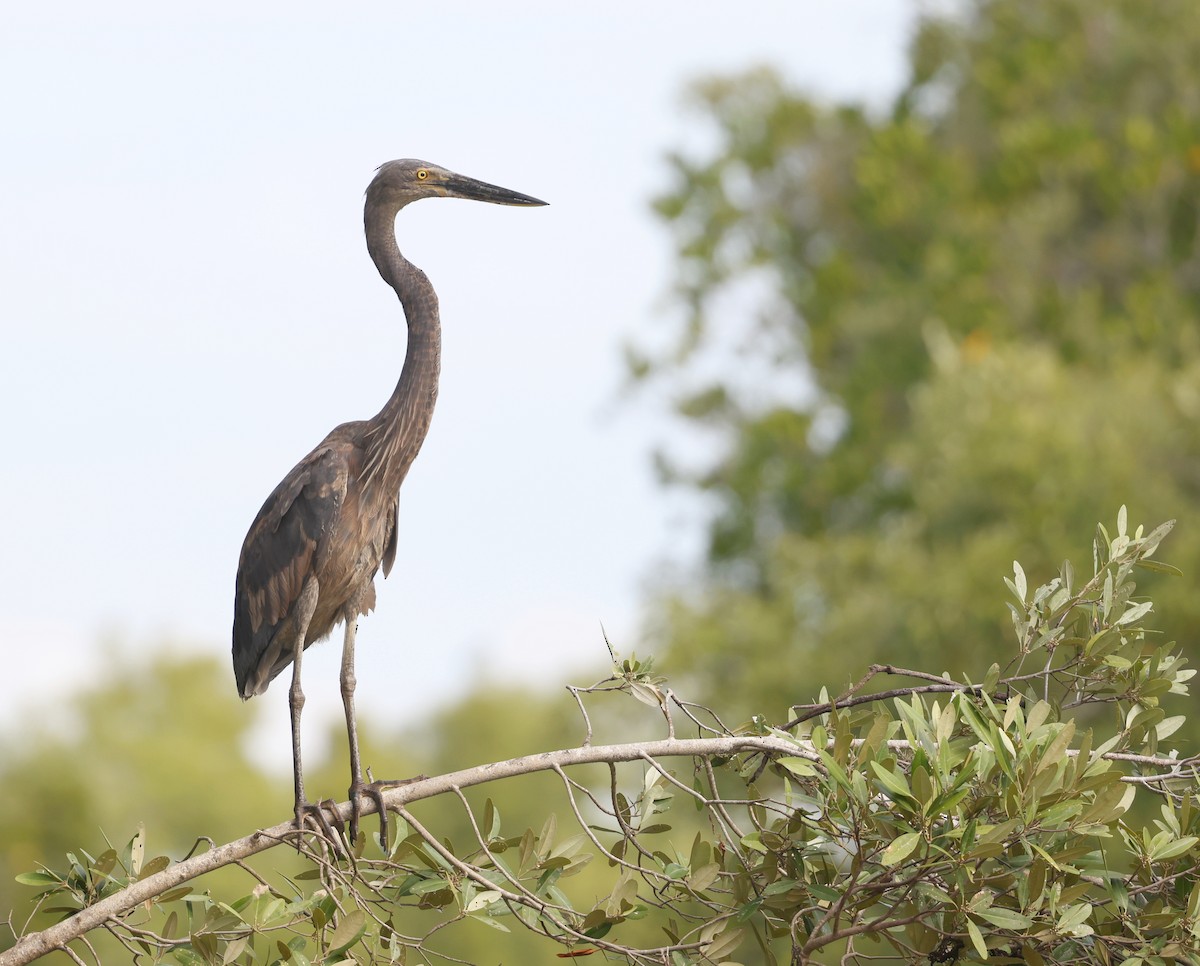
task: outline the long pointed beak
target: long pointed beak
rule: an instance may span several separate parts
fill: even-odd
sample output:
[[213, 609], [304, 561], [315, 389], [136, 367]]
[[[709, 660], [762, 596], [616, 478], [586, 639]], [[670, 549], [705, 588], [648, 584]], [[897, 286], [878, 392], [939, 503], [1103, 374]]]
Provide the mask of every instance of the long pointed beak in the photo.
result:
[[447, 196], [511, 206], [547, 206], [547, 202], [515, 191], [457, 174], [451, 174], [442, 184]]

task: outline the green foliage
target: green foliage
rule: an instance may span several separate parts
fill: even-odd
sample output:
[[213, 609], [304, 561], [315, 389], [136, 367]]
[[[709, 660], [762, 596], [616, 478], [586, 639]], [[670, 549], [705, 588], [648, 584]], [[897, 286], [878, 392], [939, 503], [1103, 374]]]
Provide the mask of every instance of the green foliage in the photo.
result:
[[[0, 785], [14, 793], [0, 798], [0, 918], [20, 933], [46, 927], [83, 903], [118, 890], [132, 876], [106, 864], [141, 823], [150, 831], [139, 840], [164, 862], [180, 860], [204, 836], [219, 842], [277, 822], [292, 811], [287, 741], [276, 745], [280, 769], [266, 773], [246, 756], [250, 733], [262, 710], [258, 702], [244, 703], [236, 697], [225, 661], [196, 656], [139, 650], [111, 652], [105, 673], [72, 700], [0, 739]], [[412, 734], [391, 734], [369, 721], [360, 722], [362, 758], [380, 778], [441, 773], [479, 761], [475, 755], [503, 758], [525, 750], [568, 745], [579, 733], [570, 708], [537, 695], [487, 688], [415, 725]], [[317, 795], [343, 798], [348, 781], [345, 731], [339, 716], [329, 724], [329, 740], [306, 745], [309, 785]], [[178, 923], [204, 922], [217, 899], [238, 896], [256, 880], [233, 867], [206, 877], [202, 887], [175, 901]], [[63, 855], [69, 856], [59, 878], [71, 887], [44, 903], [32, 918], [31, 889], [15, 881], [18, 874], [45, 875], [39, 864], [60, 868]], [[534, 776], [524, 783], [509, 783], [490, 792], [506, 813], [533, 812], [545, 791]], [[475, 934], [456, 933], [445, 946], [456, 955], [484, 961], [495, 944], [488, 929]], [[291, 879], [313, 867], [298, 855], [281, 852], [270, 864], [271, 875]], [[286, 933], [293, 906], [309, 893], [281, 888], [284, 904], [271, 908], [271, 922]], [[90, 940], [103, 961], [125, 962], [129, 955], [108, 935], [93, 935]], [[465, 815], [433, 813], [443, 833], [458, 839], [470, 832]], [[528, 957], [531, 939], [521, 935], [503, 943], [509, 962]], [[1, 929], [0, 951], [12, 943], [10, 932]], [[96, 869], [100, 870], [89, 883], [81, 870]], [[327, 759], [318, 754], [324, 744], [332, 752]]]
[[10, 792], [0, 797], [0, 911], [22, 907], [25, 891], [12, 888], [13, 876], [52, 856], [105, 852], [102, 829], [120, 831], [125, 839], [141, 821], [153, 831], [155, 848], [180, 855], [192, 847], [199, 833], [223, 839], [243, 833], [247, 825], [263, 824], [289, 807], [287, 782], [274, 783], [250, 762], [244, 750], [257, 708], [244, 706], [228, 683], [228, 669], [207, 658], [171, 656], [162, 650], [147, 661], [144, 654], [111, 652], [109, 674], [65, 707], [56, 705], [22, 726], [20, 733], [0, 739], [0, 785]]
[[[1183, 0], [976, 0], [956, 19], [927, 19], [912, 45], [910, 81], [886, 114], [812, 102], [765, 71], [696, 88], [718, 137], [708, 158], [672, 158], [674, 183], [656, 207], [677, 238], [681, 326], [663, 351], [631, 350], [631, 372], [672, 386], [680, 419], [718, 442], [718, 457], [697, 467], [663, 454], [665, 476], [712, 498], [716, 507], [702, 581], [663, 596], [652, 632], [667, 645], [664, 661], [615, 658], [610, 679], [572, 691], [585, 720], [528, 693], [479, 693], [400, 738], [363, 749], [379, 776], [440, 772], [630, 731], [665, 717], [669, 738], [702, 737], [712, 749], [669, 760], [664, 749], [449, 792], [402, 809], [387, 853], [363, 837], [347, 858], [310, 839], [303, 857], [281, 849], [158, 895], [90, 938], [101, 960], [179, 963], [526, 962], [591, 955], [655, 964], [849, 962], [1200, 963], [1200, 800], [1186, 703], [1191, 671], [1172, 642], [1198, 639], [1200, 596], [1153, 555], [1169, 528], [1100, 527], [1089, 568], [1058, 562], [1093, 521], [1127, 499], [1147, 518], [1192, 517], [1200, 478], [1200, 273], [1196, 273], [1200, 169], [1200, 20]], [[219, 668], [160, 663], [119, 673], [82, 699], [74, 732], [37, 731], [0, 745], [0, 783], [22, 791], [0, 802], [0, 902], [35, 893], [40, 913], [9, 920], [18, 932], [47, 924], [177, 862], [200, 832], [231, 837], [288, 813], [288, 782], [265, 778], [240, 753], [248, 720]], [[1172, 555], [1190, 575], [1200, 561], [1200, 529], [1183, 526]], [[148, 859], [145, 832], [112, 847], [94, 828], [133, 830], [144, 819], [163, 855]], [[344, 788], [344, 762], [312, 763], [313, 788]], [[680, 699], [659, 669], [723, 715]], [[1002, 571], [1011, 599], [994, 606]]]
[[[791, 720], [773, 726], [760, 716], [731, 731], [709, 710], [680, 699], [649, 661], [614, 656], [611, 676], [589, 688], [573, 688], [589, 739], [595, 720], [586, 705], [619, 692], [666, 720], [668, 739], [603, 752], [598, 765], [555, 766], [528, 819], [512, 820], [490, 795], [467, 796], [492, 766], [428, 802], [398, 807], [398, 830], [385, 855], [362, 835], [349, 856], [310, 836], [303, 847], [307, 866], [297, 875], [269, 868], [266, 856], [255, 860], [257, 887], [236, 899], [199, 881], [172, 888], [107, 925], [131, 953], [151, 962], [194, 964], [429, 962], [451, 954], [455, 934], [496, 936], [472, 961], [495, 961], [505, 939], [524, 934], [538, 959], [555, 945], [571, 958], [599, 952], [634, 963], [849, 962], [890, 956], [908, 962], [1200, 963], [1200, 802], [1196, 758], [1181, 758], [1170, 741], [1183, 725], [1192, 671], [1173, 645], [1146, 624], [1155, 609], [1134, 583], [1137, 575], [1178, 573], [1153, 556], [1173, 526], [1130, 527], [1123, 507], [1113, 528], [1098, 527], [1087, 580], [1068, 562], [1036, 588], [1018, 562], [1008, 578], [1011, 660], [966, 679], [877, 665], [842, 695], [793, 708]], [[165, 857], [146, 859], [141, 832], [119, 853], [69, 853], [65, 872], [44, 868], [18, 877], [48, 910], [65, 916], [171, 865]], [[864, 685], [881, 674], [908, 680], [903, 687], [871, 694]], [[671, 745], [686, 732], [707, 742], [685, 749]], [[524, 784], [547, 756], [524, 758]]]
[[[1015, 552], [1037, 570], [1053, 567], [1070, 540], [1123, 501], [1150, 518], [1184, 517], [1196, 504], [1200, 406], [1200, 273], [1196, 273], [1200, 153], [1200, 21], [1182, 0], [1143, 5], [1116, 0], [976, 0], [953, 19], [927, 19], [911, 47], [909, 81], [887, 113], [814, 102], [766, 71], [703, 82], [693, 96], [717, 135], [708, 154], [671, 158], [672, 184], [655, 207], [675, 237], [681, 326], [631, 349], [631, 372], [669, 387], [681, 422], [716, 443], [715, 458], [699, 463], [669, 449], [660, 460], [667, 478], [704, 495], [715, 509], [701, 579], [663, 593], [650, 632], [666, 649], [664, 665], [702, 699], [746, 712], [792, 702], [790, 669], [805, 668], [805, 678], [840, 687], [862, 662], [889, 661], [953, 672], [974, 665], [982, 645], [996, 661], [1004, 613], [990, 606], [994, 575]], [[1172, 636], [1193, 640], [1200, 625], [1200, 598], [1183, 586], [1158, 587]], [[1200, 565], [1200, 533], [1185, 531], [1175, 549], [1183, 570]]]

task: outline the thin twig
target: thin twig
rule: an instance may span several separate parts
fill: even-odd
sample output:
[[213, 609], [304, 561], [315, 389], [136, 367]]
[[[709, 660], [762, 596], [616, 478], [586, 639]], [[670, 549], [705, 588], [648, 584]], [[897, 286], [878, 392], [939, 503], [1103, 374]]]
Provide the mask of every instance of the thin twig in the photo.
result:
[[722, 835], [728, 846], [737, 857], [739, 862], [744, 869], [749, 869], [749, 864], [740, 844], [745, 834], [731, 816], [723, 804], [719, 794], [718, 783], [710, 759], [705, 758], [701, 760], [701, 766], [704, 770], [714, 804], [713, 810], [718, 817], [719, 823], [723, 825]]
[[[702, 705], [682, 700], [672, 692], [670, 696], [672, 700], [695, 725], [701, 733], [706, 732], [711, 735], [730, 735], [734, 732], [725, 726], [723, 721], [710, 709]], [[692, 711], [692, 707], [706, 712], [719, 726], [715, 728], [700, 721]]]
[[461, 873], [486, 889], [499, 892], [503, 899], [531, 908], [552, 920], [557, 928], [570, 935], [577, 941], [626, 956], [657, 959], [678, 950], [699, 948], [701, 944], [680, 944], [652, 949], [639, 950], [587, 936], [565, 922], [549, 915], [550, 910], [558, 908], [521, 887], [525, 895], [510, 892], [494, 883], [473, 866], [462, 861], [450, 851], [430, 832], [421, 825], [402, 805], [397, 810], [440, 857]]
[[56, 948], [66, 954], [79, 966], [87, 966], [86, 962], [81, 958], [71, 949], [69, 945], [63, 945]]
[[[587, 764], [605, 764], [668, 757], [691, 757], [704, 769], [711, 792], [711, 812], [724, 828], [722, 835], [744, 865], [745, 857], [738, 846], [742, 834], [721, 800], [710, 759], [750, 753], [807, 757], [815, 753], [810, 742], [777, 734], [665, 739], [617, 745], [587, 746], [510, 759], [421, 780], [383, 792], [385, 806], [395, 810], [413, 802], [508, 777]], [[161, 894], [206, 873], [273, 848], [282, 843], [297, 841], [298, 833], [291, 820], [208, 850], [135, 882], [42, 931], [23, 935], [8, 949], [0, 953], [0, 966], [20, 966], [70, 943], [109, 920], [118, 919]], [[1099, 758], [1167, 771], [1161, 780], [1185, 777], [1181, 770], [1194, 767], [1196, 760], [1107, 752]], [[899, 690], [898, 694], [974, 689], [948, 683]], [[301, 835], [302, 850], [327, 870], [336, 866], [313, 851], [310, 836]], [[331, 809], [344, 821], [350, 817], [351, 805], [346, 801]], [[1145, 776], [1122, 776], [1122, 780], [1145, 785]], [[374, 801], [362, 802], [364, 815], [376, 810]], [[881, 700], [882, 695], [870, 695], [865, 700]]]
[[583, 701], [580, 695], [580, 689], [574, 686], [567, 686], [567, 690], [572, 694], [579, 708], [581, 714], [584, 720], [586, 730], [582, 746], [586, 747], [590, 746], [592, 738], [593, 732], [591, 721]]
[[804, 710], [801, 714], [782, 726], [780, 730], [786, 731], [810, 719], [835, 710], [896, 698], [926, 693], [968, 692], [977, 693], [983, 691], [982, 686], [945, 681], [943, 683], [894, 689], [850, 698], [843, 702], [833, 701], [812, 705], [793, 705], [792, 710]]

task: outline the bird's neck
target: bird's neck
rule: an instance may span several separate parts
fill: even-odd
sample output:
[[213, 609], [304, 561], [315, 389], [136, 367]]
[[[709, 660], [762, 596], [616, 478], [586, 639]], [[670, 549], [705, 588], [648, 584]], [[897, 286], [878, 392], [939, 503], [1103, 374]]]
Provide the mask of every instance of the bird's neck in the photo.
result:
[[370, 420], [364, 439], [366, 445], [364, 476], [368, 482], [377, 483], [390, 493], [398, 489], [428, 432], [437, 395], [440, 370], [441, 331], [437, 296], [425, 273], [408, 261], [399, 251], [395, 235], [395, 211], [368, 213], [365, 227], [369, 251], [382, 277], [394, 288], [404, 309], [408, 327], [407, 350], [399, 379], [391, 396], [381, 410]]

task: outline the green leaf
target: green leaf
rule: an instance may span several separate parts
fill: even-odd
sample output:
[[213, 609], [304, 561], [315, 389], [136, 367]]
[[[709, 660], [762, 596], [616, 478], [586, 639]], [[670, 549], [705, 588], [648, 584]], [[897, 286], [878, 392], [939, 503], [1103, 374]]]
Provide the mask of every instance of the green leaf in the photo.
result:
[[601, 938], [590, 931], [609, 921], [606, 913], [601, 909], [594, 909], [586, 915], [578, 926], [578, 931], [582, 932], [594, 938]]
[[1152, 601], [1144, 601], [1132, 606], [1119, 617], [1116, 623], [1119, 625], [1126, 625], [1138, 620], [1145, 616], [1152, 608]]
[[135, 834], [128, 845], [130, 854], [129, 867], [130, 874], [136, 878], [141, 871], [144, 854], [146, 833], [144, 823], [139, 821]]
[[614, 797], [614, 807], [618, 820], [622, 826], [630, 825], [632, 812], [627, 798], [624, 793], [618, 792]]
[[853, 795], [854, 789], [845, 769], [827, 752], [818, 747], [817, 752], [822, 762], [835, 782], [845, 790]]
[[502, 899], [503, 893], [498, 890], [483, 890], [476, 894], [464, 907], [464, 912], [471, 913], [477, 912]]
[[971, 792], [971, 786], [964, 783], [961, 787], [955, 788], [934, 798], [923, 808], [922, 813], [926, 816], [948, 814], [958, 806]]
[[1155, 552], [1162, 541], [1171, 531], [1175, 527], [1176, 520], [1170, 520], [1158, 526], [1147, 536], [1143, 539], [1141, 551], [1145, 556], [1149, 557]]
[[1072, 719], [1063, 724], [1060, 731], [1045, 749], [1035, 770], [1035, 775], [1063, 760], [1075, 733], [1075, 724]]
[[713, 862], [695, 869], [691, 873], [687, 878], [687, 884], [694, 892], [702, 892], [714, 883], [720, 874], [721, 868], [718, 863]]
[[836, 889], [814, 882], [809, 882], [807, 885], [808, 890], [817, 898], [827, 902], [838, 902], [842, 897], [842, 892]]
[[445, 880], [438, 878], [431, 878], [419, 882], [411, 887], [408, 894], [420, 896], [433, 893], [445, 888], [446, 886]]
[[1062, 826], [1078, 816], [1083, 809], [1083, 802], [1077, 799], [1062, 802], [1038, 813], [1036, 817], [1037, 823], [1044, 828], [1050, 829]]
[[1195, 836], [1187, 836], [1171, 841], [1165, 841], [1151, 850], [1149, 856], [1150, 862], [1160, 862], [1175, 858], [1189, 851], [1200, 839]]
[[1135, 796], [1134, 786], [1115, 781], [1100, 790], [1092, 804], [1081, 814], [1081, 822], [1088, 824], [1107, 824], [1122, 815], [1131, 806]]
[[987, 960], [988, 956], [987, 947], [981, 932], [976, 924], [971, 920], [967, 918], [967, 927], [969, 936], [978, 955], [981, 960]]
[[665, 695], [656, 687], [646, 685], [635, 682], [629, 682], [630, 692], [636, 699], [642, 703], [655, 708], [661, 708], [665, 700]]
[[501, 825], [500, 820], [500, 815], [492, 800], [489, 797], [485, 802], [483, 821], [483, 828], [485, 832], [485, 839], [489, 842], [494, 839], [499, 835]]
[[107, 876], [115, 866], [117, 861], [117, 855], [114, 849], [109, 848], [95, 860], [93, 867], [99, 874]]
[[753, 918], [763, 904], [763, 899], [759, 898], [747, 903], [740, 908], [735, 916], [733, 921], [740, 924], [743, 924]]
[[[537, 853], [539, 860], [544, 859], [549, 855], [557, 828], [556, 814], [552, 812], [546, 818], [537, 841]], [[618, 798], [623, 797], [618, 794]]]
[[607, 918], [611, 920], [618, 920], [624, 913], [624, 906], [632, 906], [636, 903], [637, 895], [637, 881], [628, 869], [623, 869], [617, 884], [605, 903], [604, 908]]
[[731, 929], [717, 936], [709, 946], [703, 950], [705, 957], [714, 962], [720, 962], [722, 957], [736, 949], [741, 943], [745, 934], [745, 929]]
[[1015, 591], [1020, 600], [1024, 603], [1027, 595], [1027, 580], [1023, 569], [1018, 561], [1014, 560], [1013, 565]]
[[244, 952], [250, 941], [250, 936], [241, 936], [229, 942], [222, 957], [222, 962], [223, 966], [227, 966], [240, 956]]
[[1178, 577], [1184, 576], [1183, 571], [1176, 567], [1156, 560], [1146, 559], [1141, 559], [1136, 562], [1136, 566], [1152, 572], [1162, 573]]
[[993, 906], [973, 913], [973, 914], [1000, 928], [1009, 929], [1028, 929], [1032, 924], [1032, 919], [1016, 911], [1003, 907]]
[[1169, 716], [1155, 726], [1155, 734], [1158, 740], [1163, 740], [1176, 732], [1186, 723], [1187, 719], [1184, 715]]
[[190, 939], [193, 950], [198, 954], [207, 962], [212, 962], [216, 960], [217, 946], [217, 937], [210, 933], [192, 933]]
[[157, 856], [144, 864], [139, 875], [136, 877], [139, 881], [164, 870], [170, 865], [170, 859], [166, 856]]
[[795, 776], [803, 778], [818, 776], [818, 771], [813, 763], [807, 759], [799, 757], [790, 756], [777, 759], [776, 763]]
[[903, 834], [894, 839], [883, 852], [880, 859], [881, 863], [886, 866], [893, 866], [903, 861], [914, 851], [921, 840], [921, 833], [916, 830]]
[[801, 888], [800, 883], [793, 879], [786, 878], [777, 880], [766, 887], [762, 892], [763, 897], [769, 897], [786, 894], [794, 889]]
[[[531, 828], [526, 828], [521, 838], [518, 856], [518, 869], [520, 874], [524, 874], [536, 864], [535, 838]], [[617, 845], [624, 845], [623, 840]]]
[[44, 872], [26, 872], [15, 875], [15, 881], [25, 885], [35, 886], [58, 885], [63, 882], [58, 876], [49, 874]]
[[1061, 934], [1071, 934], [1074, 929], [1086, 921], [1091, 914], [1092, 908], [1089, 903], [1083, 902], [1070, 907], [1063, 912], [1055, 927], [1055, 931]]
[[905, 778], [901, 775], [886, 768], [877, 761], [871, 760], [870, 765], [876, 776], [877, 781], [887, 793], [912, 800], [914, 797]]

